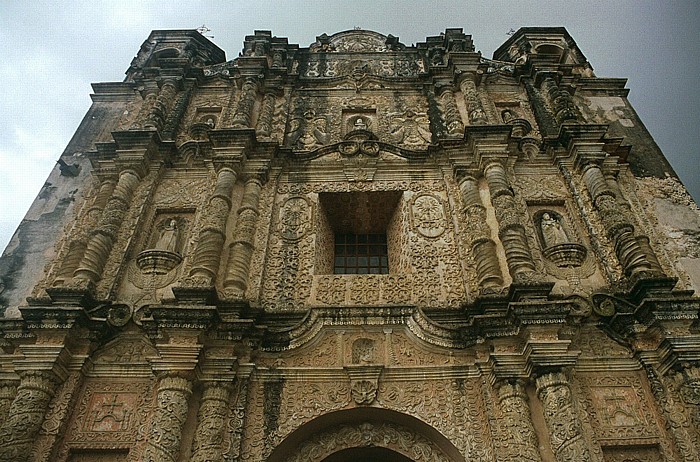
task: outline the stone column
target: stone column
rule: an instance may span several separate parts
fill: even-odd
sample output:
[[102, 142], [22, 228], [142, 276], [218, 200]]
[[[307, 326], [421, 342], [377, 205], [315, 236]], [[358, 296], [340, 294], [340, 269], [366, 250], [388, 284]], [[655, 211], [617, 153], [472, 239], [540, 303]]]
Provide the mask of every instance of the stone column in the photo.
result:
[[227, 418], [231, 392], [231, 384], [211, 381], [206, 381], [203, 386], [203, 392], [199, 409], [197, 425], [194, 437], [192, 454], [190, 462], [221, 461], [223, 456], [223, 445], [224, 431], [227, 426]]
[[133, 124], [131, 125], [130, 129], [137, 130], [145, 127], [149, 120], [151, 112], [156, 103], [158, 96], [160, 90], [155, 81], [149, 81], [144, 83], [144, 88], [141, 92], [143, 101], [137, 115], [134, 120]]
[[463, 213], [465, 218], [466, 228], [465, 236], [474, 256], [479, 287], [483, 291], [494, 290], [503, 285], [503, 280], [496, 251], [496, 244], [491, 238], [491, 232], [486, 220], [486, 210], [481, 199], [477, 179], [468, 175], [460, 179], [459, 185], [464, 205]]
[[234, 240], [231, 245], [224, 284], [225, 290], [237, 292], [242, 294], [246, 289], [248, 281], [250, 263], [254, 247], [254, 236], [259, 214], [258, 209], [262, 183], [258, 177], [252, 176], [246, 180], [242, 201], [237, 213], [237, 218], [233, 234]]
[[477, 88], [473, 78], [468, 76], [460, 82], [460, 88], [466, 103], [467, 111], [469, 119], [469, 123], [472, 125], [483, 125], [488, 123], [488, 120], [482, 104], [478, 94]]
[[461, 115], [457, 106], [453, 88], [451, 86], [447, 86], [442, 91], [440, 97], [443, 104], [443, 113], [446, 127], [449, 134], [460, 135], [464, 133], [464, 126]]
[[230, 168], [224, 167], [219, 170], [216, 183], [215, 189], [200, 219], [203, 224], [199, 236], [194, 253], [192, 268], [190, 272], [190, 278], [198, 280], [202, 283], [210, 285], [214, 282], [218, 270], [225, 237], [226, 224], [231, 208], [231, 197], [237, 177], [236, 172]]
[[508, 460], [515, 462], [524, 461], [540, 462], [541, 458], [538, 447], [538, 439], [532, 421], [526, 393], [522, 383], [518, 380], [510, 382], [502, 382], [498, 387], [499, 401], [504, 417], [504, 421], [509, 443], [509, 451]]
[[41, 428], [51, 399], [54, 395], [58, 379], [52, 371], [36, 371], [28, 370], [19, 372], [20, 380], [16, 395], [10, 406], [8, 415], [0, 427], [0, 462], [23, 462], [28, 461], [36, 438]]
[[0, 385], [0, 422], [5, 422], [10, 411], [10, 407], [17, 393], [17, 387], [16, 383], [7, 382]]
[[136, 188], [140, 180], [140, 176], [135, 170], [127, 169], [121, 172], [117, 183], [95, 229], [91, 234], [81, 261], [73, 275], [75, 279], [88, 281], [94, 283], [100, 279], [105, 265], [113, 246], [122, 223], [129, 208]]
[[524, 217], [519, 213], [517, 204], [504, 167], [500, 161], [492, 161], [485, 166], [484, 174], [488, 184], [497, 220], [499, 224], [499, 237], [503, 244], [510, 273], [514, 282], [530, 282], [535, 271], [535, 267], [522, 221]]
[[174, 102], [177, 91], [177, 82], [171, 79], [167, 79], [162, 82], [158, 96], [157, 96], [144, 124], [144, 128], [152, 128], [160, 131], [164, 126], [168, 113]]
[[272, 130], [276, 96], [273, 90], [266, 92], [264, 96], [260, 113], [257, 123], [257, 133], [262, 137], [270, 137]]
[[649, 382], [652, 393], [662, 412], [667, 422], [666, 426], [674, 442], [677, 451], [682, 461], [687, 462], [700, 460], [700, 448], [696, 448], [692, 433], [691, 424], [686, 417], [683, 404], [669, 390], [662, 381], [661, 377], [653, 367], [649, 365], [645, 365], [645, 369]]
[[61, 263], [61, 267], [54, 281], [54, 285], [61, 285], [72, 277], [74, 272], [78, 267], [84, 255], [87, 243], [89, 239], [89, 232], [96, 228], [102, 212], [114, 190], [116, 183], [113, 179], [108, 179], [101, 182], [99, 190], [94, 200], [83, 219], [77, 236], [75, 236], [69, 246], [68, 252]]
[[[614, 246], [616, 254], [624, 270], [625, 274], [629, 277], [651, 273], [654, 266], [650, 261], [634, 235], [634, 227], [626, 210], [619, 206], [614, 192], [610, 187], [599, 166], [594, 163], [589, 163], [583, 167], [583, 179], [592, 199], [593, 203], [599, 214], [607, 234]], [[654, 255], [653, 260], [657, 260]]]
[[255, 102], [257, 97], [258, 83], [256, 78], [249, 76], [250, 77], [245, 77], [242, 86], [241, 93], [236, 111], [233, 117], [232, 124], [233, 128], [251, 128], [252, 115]]
[[542, 82], [541, 87], [544, 93], [547, 97], [549, 103], [553, 110], [554, 115], [557, 122], [559, 124], [566, 122], [577, 122], [576, 107], [572, 100], [571, 94], [566, 91], [561, 89], [553, 77], [547, 77]]
[[182, 430], [188, 414], [188, 401], [191, 394], [192, 386], [191, 381], [176, 374], [164, 373], [159, 380], [157, 395], [157, 404], [146, 440], [147, 442], [143, 457], [143, 462], [174, 462], [178, 460], [182, 436]]
[[579, 461], [583, 462], [592, 460], [589, 451], [583, 438], [581, 425], [574, 406], [571, 389], [565, 376], [562, 372], [552, 372], [539, 376], [536, 381], [537, 395], [543, 406], [545, 422], [549, 430], [551, 445], [557, 460], [561, 462]]

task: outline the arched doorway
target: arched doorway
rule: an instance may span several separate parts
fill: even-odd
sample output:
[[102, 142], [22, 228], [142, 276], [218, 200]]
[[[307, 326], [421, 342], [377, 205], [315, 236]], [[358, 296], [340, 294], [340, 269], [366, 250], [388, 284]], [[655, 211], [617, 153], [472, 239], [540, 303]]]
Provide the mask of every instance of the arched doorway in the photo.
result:
[[325, 458], [322, 462], [413, 462], [409, 458], [391, 450], [386, 448], [371, 447], [369, 448], [353, 448], [342, 450]]
[[414, 417], [395, 411], [371, 407], [362, 407], [325, 414], [301, 426], [285, 438], [272, 452], [266, 462], [439, 462], [466, 462], [454, 444], [432, 426]]

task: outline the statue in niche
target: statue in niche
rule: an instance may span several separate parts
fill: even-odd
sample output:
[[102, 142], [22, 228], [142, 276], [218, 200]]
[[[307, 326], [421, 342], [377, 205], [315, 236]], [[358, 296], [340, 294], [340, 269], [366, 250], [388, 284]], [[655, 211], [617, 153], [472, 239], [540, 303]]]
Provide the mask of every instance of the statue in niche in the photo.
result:
[[552, 213], [546, 212], [541, 217], [540, 225], [545, 247], [546, 248], [562, 244], [566, 244], [571, 242], [565, 230], [560, 222], [558, 217]]
[[160, 231], [159, 237], [154, 247], [156, 250], [160, 250], [177, 253], [179, 238], [179, 230], [177, 224], [177, 220], [172, 217]]
[[506, 109], [501, 112], [501, 115], [504, 123], [508, 124], [510, 122], [516, 118], [515, 114], [510, 109]]

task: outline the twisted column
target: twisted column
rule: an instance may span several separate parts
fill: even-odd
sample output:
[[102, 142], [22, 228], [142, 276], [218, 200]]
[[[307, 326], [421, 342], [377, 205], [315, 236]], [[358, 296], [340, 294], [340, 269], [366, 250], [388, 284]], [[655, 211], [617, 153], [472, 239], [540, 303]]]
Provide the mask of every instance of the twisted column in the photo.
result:
[[205, 462], [221, 460], [223, 455], [223, 445], [224, 431], [227, 425], [226, 419], [231, 395], [231, 388], [229, 384], [217, 382], [205, 382], [198, 414], [197, 426], [194, 437], [191, 462]]
[[469, 123], [472, 125], [482, 125], [488, 123], [487, 117], [480, 99], [478, 93], [475, 82], [471, 78], [467, 77], [460, 82], [460, 86], [467, 108], [469, 119]]
[[101, 215], [97, 226], [91, 234], [83, 256], [77, 270], [73, 274], [75, 279], [89, 281], [93, 283], [97, 282], [101, 277], [104, 266], [111, 251], [122, 223], [131, 204], [134, 192], [140, 180], [140, 176], [136, 171], [128, 169], [121, 172], [117, 183]]
[[130, 129], [137, 130], [145, 127], [149, 121], [152, 110], [156, 103], [158, 96], [160, 90], [154, 81], [145, 82], [145, 87], [142, 91], [142, 95], [143, 101], [137, 115], [134, 120], [133, 124], [131, 125]]
[[486, 210], [480, 197], [477, 179], [471, 176], [466, 176], [460, 179], [459, 185], [464, 205], [463, 213], [465, 218], [466, 228], [465, 236], [474, 256], [479, 287], [485, 292], [501, 286], [503, 281], [496, 250], [496, 244], [491, 238], [491, 232], [486, 220]]
[[561, 372], [551, 372], [538, 377], [536, 381], [537, 395], [543, 406], [545, 421], [549, 431], [551, 445], [556, 458], [560, 462], [579, 461], [583, 462], [592, 460], [590, 454], [582, 435], [582, 429], [573, 403], [571, 390], [565, 375]]
[[511, 383], [503, 381], [498, 388], [499, 401], [504, 417], [504, 422], [509, 442], [509, 452], [507, 460], [515, 462], [525, 461], [538, 462], [542, 460], [538, 448], [538, 439], [532, 421], [526, 393], [520, 380]]
[[449, 134], [462, 134], [464, 130], [464, 126], [461, 115], [457, 106], [455, 96], [452, 87], [448, 86], [442, 92], [440, 96], [443, 104], [443, 113], [447, 130]]
[[24, 462], [29, 460], [31, 450], [38, 435], [45, 417], [49, 403], [54, 395], [58, 380], [54, 373], [49, 371], [19, 371], [20, 381], [16, 395], [11, 403], [7, 417], [0, 427], [0, 462]]
[[577, 118], [576, 107], [572, 100], [571, 94], [566, 91], [561, 89], [553, 77], [547, 77], [542, 83], [542, 88], [554, 113], [555, 118], [558, 124], [561, 124], [568, 121], [576, 122]]
[[187, 417], [188, 409], [188, 400], [191, 394], [192, 383], [187, 379], [176, 375], [165, 375], [160, 378], [157, 394], [157, 405], [147, 438], [147, 442], [143, 457], [143, 462], [174, 462], [178, 460], [182, 436], [182, 430]]
[[114, 190], [116, 183], [112, 178], [101, 182], [99, 190], [82, 221], [79, 233], [71, 242], [67, 253], [63, 260], [59, 271], [54, 281], [54, 285], [61, 285], [72, 277], [74, 272], [78, 267], [84, 255], [90, 231], [95, 229], [102, 212]]
[[190, 278], [201, 279], [203, 283], [212, 284], [216, 277], [219, 267], [221, 255], [225, 238], [226, 224], [231, 208], [231, 197], [237, 177], [236, 172], [230, 168], [224, 167], [219, 170], [214, 191], [200, 219], [203, 224], [194, 253], [192, 268], [190, 272]]
[[503, 244], [510, 273], [515, 282], [527, 282], [535, 271], [535, 265], [531, 255], [525, 231], [515, 198], [503, 165], [498, 161], [493, 161], [485, 167], [484, 174], [488, 184], [491, 197], [499, 227], [499, 237]]
[[273, 120], [276, 96], [273, 91], [268, 91], [264, 96], [260, 113], [257, 123], [257, 132], [262, 137], [269, 137], [272, 132]]
[[145, 128], [152, 128], [160, 131], [163, 127], [165, 123], [167, 115], [174, 103], [175, 97], [177, 93], [177, 89], [176, 82], [172, 80], [165, 80], [162, 84], [155, 100], [150, 110], [144, 125]]
[[[655, 266], [659, 270], [660, 266], [649, 246], [647, 255], [634, 234], [634, 227], [626, 210], [619, 206], [615, 193], [610, 187], [599, 166], [592, 162], [583, 167], [583, 179], [590, 194], [594, 205], [600, 216], [607, 234], [613, 243], [616, 255], [622, 266], [625, 273], [628, 277], [652, 273]], [[649, 244], [642, 241], [642, 245]]]
[[255, 101], [257, 97], [258, 83], [256, 77], [246, 77], [242, 85], [241, 94], [236, 111], [233, 117], [232, 122], [233, 128], [251, 128], [252, 114]]
[[242, 292], [246, 290], [249, 274], [249, 269], [254, 246], [254, 236], [259, 214], [258, 209], [262, 184], [259, 178], [252, 176], [246, 180], [242, 201], [237, 213], [237, 218], [233, 235], [235, 239], [231, 245], [224, 283], [224, 289]]

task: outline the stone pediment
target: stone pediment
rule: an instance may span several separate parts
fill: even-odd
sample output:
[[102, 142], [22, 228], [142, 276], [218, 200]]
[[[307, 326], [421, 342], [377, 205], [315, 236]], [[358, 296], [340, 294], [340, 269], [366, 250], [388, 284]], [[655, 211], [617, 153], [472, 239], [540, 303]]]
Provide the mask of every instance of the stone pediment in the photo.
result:
[[351, 158], [362, 157], [375, 158], [379, 157], [381, 153], [390, 153], [402, 158], [415, 160], [428, 158], [428, 150], [413, 150], [404, 148], [393, 144], [380, 141], [377, 138], [372, 132], [365, 130], [356, 130], [347, 134], [342, 141], [310, 151], [299, 151], [293, 152], [290, 156], [296, 160], [312, 160], [331, 155], [338, 155], [342, 158]]
[[404, 48], [404, 45], [399, 42], [397, 38], [390, 35], [388, 36], [372, 31], [355, 29], [339, 32], [330, 36], [326, 34], [318, 36], [316, 42], [310, 45], [309, 49], [313, 52], [337, 52], [358, 53], [395, 51]]

